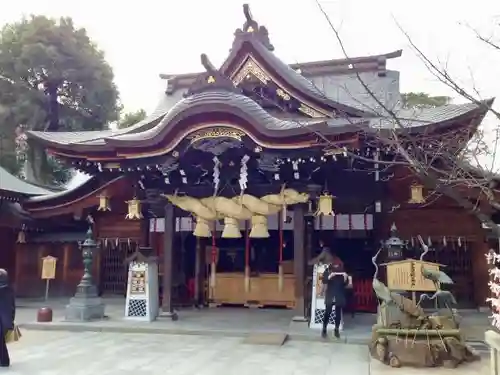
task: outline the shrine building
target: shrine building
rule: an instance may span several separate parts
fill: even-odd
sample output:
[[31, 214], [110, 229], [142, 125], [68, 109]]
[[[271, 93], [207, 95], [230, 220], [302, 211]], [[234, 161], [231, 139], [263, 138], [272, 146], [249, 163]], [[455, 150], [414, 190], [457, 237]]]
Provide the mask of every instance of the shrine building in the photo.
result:
[[126, 294], [126, 258], [138, 250], [159, 257], [160, 293], [164, 310], [190, 304], [279, 306], [296, 310], [297, 314], [306, 317], [311, 297], [312, 267], [309, 262], [321, 251], [321, 241], [341, 259], [354, 281], [354, 311], [375, 311], [377, 305], [371, 286], [373, 271], [372, 256], [389, 236], [393, 223], [410, 253], [417, 248], [416, 238], [420, 234], [431, 247], [429, 261], [447, 265], [446, 272], [456, 283], [451, 287], [461, 307], [483, 306], [488, 292], [485, 233], [478, 220], [448, 198], [426, 201], [427, 192], [405, 166], [381, 164], [394, 156], [378, 140], [377, 132], [395, 128], [380, 106], [391, 108], [406, 125], [407, 133], [438, 137], [478, 126], [486, 113], [484, 106], [469, 103], [416, 110], [402, 109], [398, 72], [387, 68], [391, 61], [401, 56], [401, 51], [362, 57], [288, 64], [277, 58], [268, 29], [256, 22], [245, 5], [245, 23], [235, 31], [230, 53], [220, 67], [214, 67], [206, 55], [201, 55], [202, 73], [162, 75], [166, 88], [157, 108], [144, 120], [126, 129], [82, 132], [27, 132], [30, 147], [42, 147], [65, 164], [92, 177], [78, 188], [31, 198], [21, 203], [41, 232], [32, 231], [27, 224], [22, 230], [26, 239], [13, 247], [16, 292], [20, 296], [43, 295], [44, 284], [33, 270], [47, 254], [58, 258], [56, 279], [52, 283], [51, 292], [71, 296], [82, 274], [81, 251], [77, 249], [90, 223], [100, 247], [93, 264], [95, 281], [102, 296]]

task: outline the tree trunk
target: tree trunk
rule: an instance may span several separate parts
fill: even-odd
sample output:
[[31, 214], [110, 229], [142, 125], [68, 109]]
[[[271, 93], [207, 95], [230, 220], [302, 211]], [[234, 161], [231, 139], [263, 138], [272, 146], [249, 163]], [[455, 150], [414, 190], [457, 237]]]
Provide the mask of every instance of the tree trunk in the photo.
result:
[[58, 91], [58, 85], [52, 82], [46, 83], [46, 87], [45, 91], [48, 96], [48, 123], [44, 131], [58, 131], [59, 127], [59, 107], [57, 89]]

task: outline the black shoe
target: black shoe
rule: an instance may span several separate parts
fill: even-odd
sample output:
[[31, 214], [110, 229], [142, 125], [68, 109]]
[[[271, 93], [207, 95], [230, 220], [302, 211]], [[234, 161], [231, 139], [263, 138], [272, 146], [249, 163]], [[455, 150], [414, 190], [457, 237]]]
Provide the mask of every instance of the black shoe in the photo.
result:
[[322, 338], [327, 338], [327, 331], [326, 330], [322, 330], [321, 335]]
[[335, 328], [334, 333], [334, 335], [338, 340], [340, 337], [339, 329], [337, 328]]
[[0, 363], [0, 367], [10, 367], [10, 363], [2, 363], [1, 365]]

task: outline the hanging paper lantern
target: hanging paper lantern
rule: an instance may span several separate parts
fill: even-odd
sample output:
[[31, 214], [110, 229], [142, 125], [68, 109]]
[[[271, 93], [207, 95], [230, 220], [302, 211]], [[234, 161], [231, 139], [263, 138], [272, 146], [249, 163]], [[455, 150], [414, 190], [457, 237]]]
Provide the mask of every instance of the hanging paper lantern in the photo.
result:
[[97, 211], [111, 211], [111, 209], [109, 203], [109, 197], [105, 195], [101, 195], [97, 198], [99, 198], [99, 207], [98, 205]]
[[334, 197], [326, 192], [322, 192], [324, 193], [319, 197], [318, 202], [318, 207], [316, 212], [316, 216], [322, 215], [327, 216], [334, 216], [333, 205], [333, 199]]
[[414, 204], [421, 204], [425, 203], [425, 199], [423, 196], [423, 185], [417, 183], [413, 183], [410, 188], [410, 199], [407, 203]]
[[237, 219], [229, 217], [225, 217], [224, 220], [224, 227], [223, 231], [221, 235], [222, 238], [241, 238], [241, 232], [239, 228], [239, 222]]

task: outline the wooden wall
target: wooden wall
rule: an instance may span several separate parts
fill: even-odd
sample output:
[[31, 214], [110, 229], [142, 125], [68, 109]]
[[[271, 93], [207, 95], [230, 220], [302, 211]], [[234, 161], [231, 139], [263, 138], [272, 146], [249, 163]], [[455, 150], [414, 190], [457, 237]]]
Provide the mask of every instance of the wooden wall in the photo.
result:
[[126, 284], [127, 270], [126, 259], [134, 253], [138, 246], [142, 246], [147, 244], [146, 224], [148, 220], [129, 220], [125, 219], [126, 213], [124, 208], [114, 205], [113, 211], [109, 212], [96, 213], [95, 218], [95, 225], [96, 237], [101, 245], [97, 262], [100, 274], [100, 283], [98, 286], [101, 292], [108, 295], [124, 295], [126, 290]]
[[125, 213], [115, 212], [108, 212], [95, 215], [95, 231], [96, 238], [101, 239], [129, 238], [138, 241], [142, 242], [144, 237], [143, 230], [145, 220], [129, 220], [125, 219]]
[[381, 228], [382, 235], [386, 238], [389, 234], [392, 223], [397, 226], [398, 234], [402, 239], [407, 240], [420, 235], [426, 240], [430, 237], [432, 242], [442, 244], [443, 237], [448, 238], [448, 242], [457, 241], [460, 236], [462, 242], [467, 241], [469, 248], [461, 251], [470, 251], [466, 256], [470, 258], [472, 280], [457, 280], [458, 283], [462, 282], [465, 286], [473, 286], [474, 300], [477, 306], [486, 306], [485, 300], [489, 294], [487, 266], [485, 255], [488, 250], [485, 234], [477, 217], [467, 213], [454, 202], [445, 197], [434, 196], [428, 191], [424, 191], [424, 197], [428, 197], [428, 204], [414, 206], [408, 203], [410, 196], [410, 186], [416, 180], [404, 168], [395, 169], [395, 174], [388, 184], [388, 196], [392, 204], [399, 205], [393, 212], [384, 216]]
[[0, 268], [6, 269], [10, 276], [12, 280], [14, 279], [15, 267], [15, 244], [17, 237], [17, 233], [14, 229], [6, 227], [0, 227]]
[[[8, 252], [0, 251], [0, 264], [7, 262], [5, 254], [11, 254], [15, 259], [15, 265], [10, 266], [16, 284], [16, 292], [19, 297], [44, 297], [45, 282], [40, 279], [41, 272], [42, 258], [48, 255], [58, 258], [56, 278], [51, 284], [50, 293], [51, 297], [60, 296], [73, 296], [77, 286], [83, 274], [83, 263], [78, 243], [74, 242], [35, 243], [15, 244], [16, 232], [12, 232], [14, 237], [10, 240], [14, 251]], [[100, 287], [102, 276], [110, 272], [116, 272], [121, 274], [119, 268], [123, 266], [123, 260], [128, 254], [120, 252], [120, 247], [105, 246], [105, 242], [114, 241], [118, 239], [140, 244], [144, 244], [147, 237], [145, 236], [146, 220], [125, 220], [126, 210], [126, 205], [123, 197], [116, 197], [111, 203], [112, 211], [106, 212], [95, 212], [95, 207], [92, 215], [95, 222], [93, 227], [94, 237], [100, 246], [94, 257], [93, 275], [95, 284]], [[0, 243], [8, 243], [4, 238], [5, 234], [0, 230]], [[103, 270], [103, 266], [108, 268]]]
[[[16, 245], [16, 258], [15, 279], [16, 293], [18, 297], [27, 297], [34, 298], [43, 297], [45, 292], [45, 281], [41, 280], [42, 258], [49, 255], [57, 258], [56, 279], [50, 282], [50, 297], [73, 296], [76, 290], [76, 287], [80, 281], [83, 274], [83, 263], [80, 249], [76, 242], [67, 242], [65, 243], [29, 243]], [[98, 262], [94, 262], [93, 272], [94, 280], [98, 282], [99, 275], [98, 268]], [[98, 252], [95, 257], [98, 258]]]

